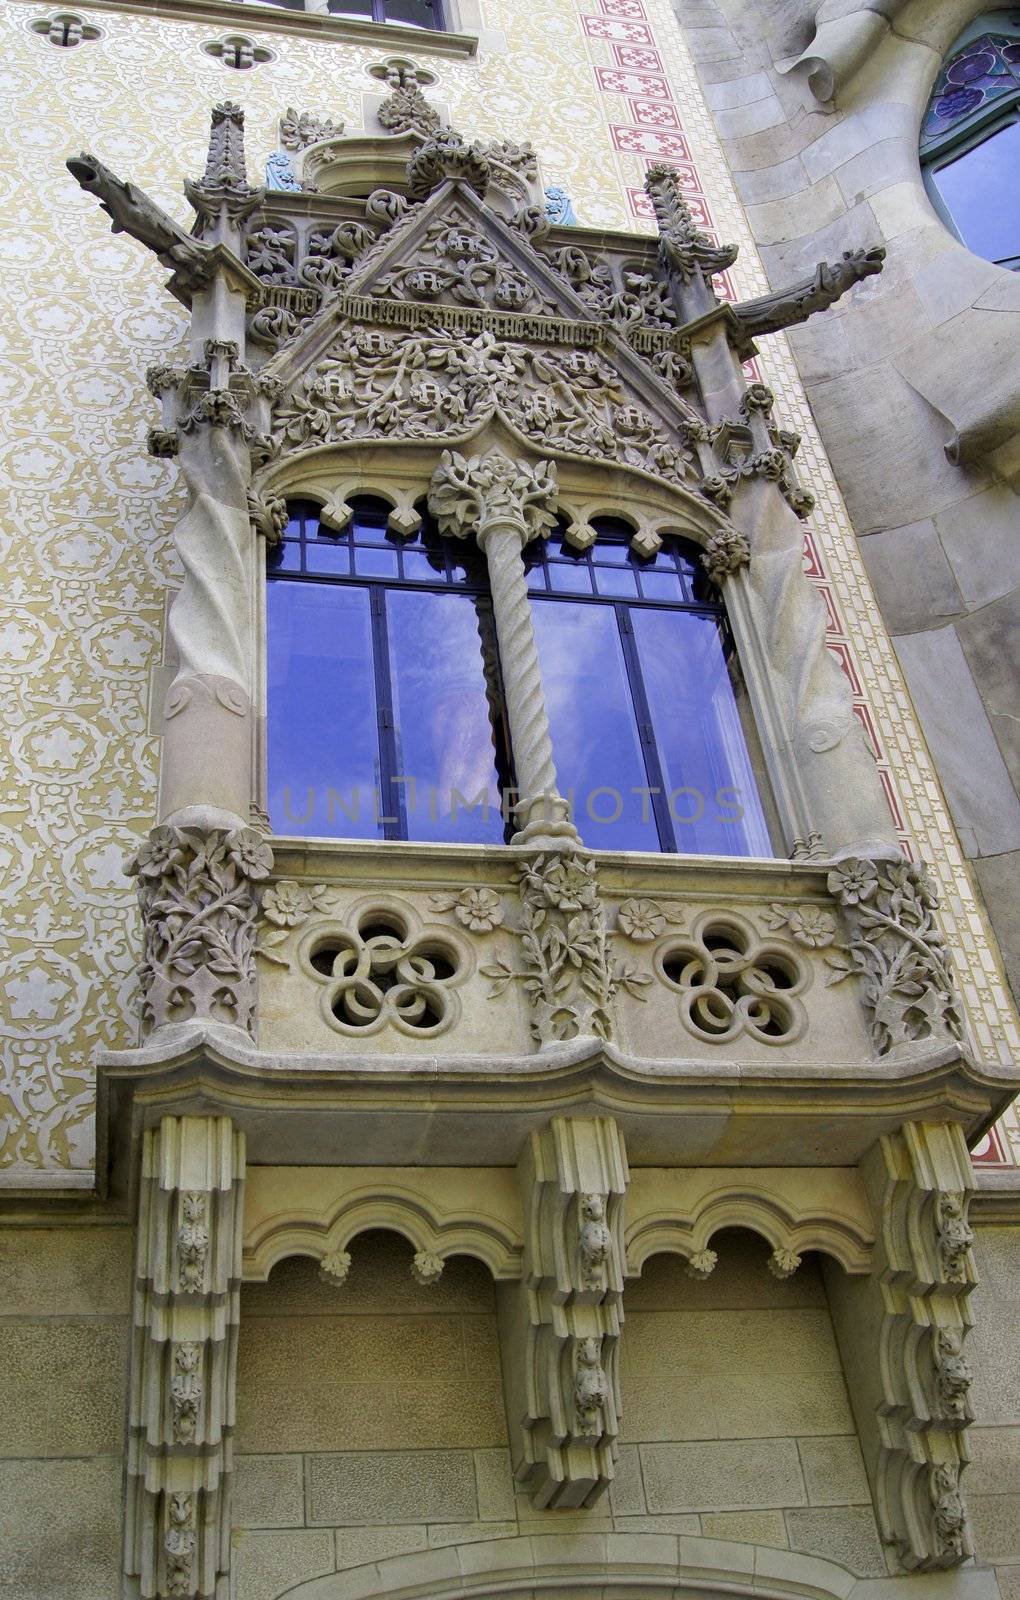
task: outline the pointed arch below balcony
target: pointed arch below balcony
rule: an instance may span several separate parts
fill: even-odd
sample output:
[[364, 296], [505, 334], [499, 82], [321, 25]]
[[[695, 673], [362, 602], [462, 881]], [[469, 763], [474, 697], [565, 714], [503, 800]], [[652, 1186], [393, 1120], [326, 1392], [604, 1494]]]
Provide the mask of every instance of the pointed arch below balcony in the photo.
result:
[[663, 1169], [645, 1168], [632, 1171], [626, 1238], [628, 1274], [639, 1276], [646, 1261], [658, 1253], [678, 1254], [691, 1263], [696, 1276], [711, 1270], [707, 1261], [713, 1237], [723, 1230], [738, 1228], [760, 1235], [771, 1247], [770, 1269], [780, 1276], [788, 1275], [807, 1251], [831, 1255], [850, 1275], [869, 1272], [875, 1235], [863, 1183], [856, 1169]]
[[363, 1600], [370, 1595], [385, 1600], [459, 1600], [541, 1595], [547, 1600], [631, 1600], [638, 1591], [649, 1600], [680, 1600], [680, 1596], [753, 1595], [759, 1600], [839, 1600], [864, 1600], [869, 1590], [879, 1593], [878, 1584], [858, 1579], [844, 1567], [824, 1559], [761, 1546], [662, 1534], [554, 1534], [493, 1540], [387, 1558], [371, 1565], [316, 1578], [280, 1592], [276, 1600]]
[[423, 1168], [415, 1171], [413, 1188], [388, 1168], [251, 1168], [246, 1195], [242, 1274], [244, 1281], [264, 1282], [278, 1263], [291, 1256], [307, 1256], [322, 1263], [344, 1254], [357, 1235], [376, 1230], [394, 1232], [406, 1239], [418, 1254], [440, 1261], [463, 1254], [482, 1261], [497, 1282], [521, 1277], [522, 1237], [519, 1198], [513, 1169]]

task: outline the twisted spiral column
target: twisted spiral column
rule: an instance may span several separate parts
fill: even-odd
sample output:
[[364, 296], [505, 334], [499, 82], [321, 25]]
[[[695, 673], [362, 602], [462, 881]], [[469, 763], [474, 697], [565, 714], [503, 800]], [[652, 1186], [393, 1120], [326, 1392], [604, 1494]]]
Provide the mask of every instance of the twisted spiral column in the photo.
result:
[[483, 506], [477, 530], [477, 540], [486, 558], [519, 794], [514, 810], [520, 829], [517, 840], [537, 843], [540, 837], [575, 838], [575, 831], [567, 819], [567, 801], [559, 794], [544, 692], [522, 551], [527, 531], [524, 522], [503, 514], [487, 517]]

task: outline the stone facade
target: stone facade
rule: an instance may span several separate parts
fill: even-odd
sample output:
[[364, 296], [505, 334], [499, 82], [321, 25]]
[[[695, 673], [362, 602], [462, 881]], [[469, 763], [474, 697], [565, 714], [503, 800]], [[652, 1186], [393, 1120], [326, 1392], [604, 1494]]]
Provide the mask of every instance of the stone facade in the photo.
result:
[[[884, 258], [865, 231], [766, 280], [722, 156], [753, 91], [708, 115], [687, 49], [721, 28], [655, 0], [458, 5], [445, 34], [212, 0], [162, 7], [96, 0], [72, 17], [27, 0], [7, 8], [5, 73], [27, 185], [6, 254], [17, 279], [7, 361], [13, 433], [1, 456], [18, 530], [3, 622], [16, 780], [0, 849], [13, 900], [0, 993], [5, 1108], [0, 1328], [9, 1391], [0, 1587], [17, 1596], [200, 1600], [641, 1591], [1017, 1600], [1020, 1410], [1016, 1348], [1015, 1018], [964, 856], [976, 855], [947, 773], [947, 812], [792, 357], [900, 281], [894, 229]], [[266, 818], [265, 562], [299, 497], [340, 529], [360, 492], [382, 496], [394, 538], [411, 536], [426, 504], [445, 536], [476, 547], [490, 595], [516, 779], [503, 848], [271, 837]], [[774, 797], [774, 859], [640, 856], [584, 848], [553, 739], [523, 557], [559, 517], [576, 550], [598, 545], [598, 517], [623, 509], [640, 555], [681, 534], [723, 596]], [[995, 418], [974, 435], [952, 409], [958, 472], [990, 449], [1009, 468]], [[834, 458], [864, 545], [887, 536], [864, 525], [836, 444]]]

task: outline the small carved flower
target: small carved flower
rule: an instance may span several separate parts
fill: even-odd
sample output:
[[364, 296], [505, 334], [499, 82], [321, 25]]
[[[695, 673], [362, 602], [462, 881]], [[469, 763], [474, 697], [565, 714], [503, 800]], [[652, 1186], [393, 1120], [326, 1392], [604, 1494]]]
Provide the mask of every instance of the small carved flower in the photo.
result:
[[810, 907], [800, 907], [791, 910], [786, 920], [790, 932], [797, 943], [809, 948], [823, 948], [831, 944], [835, 936], [837, 924], [834, 916], [818, 908]]
[[595, 890], [590, 875], [585, 866], [574, 860], [557, 860], [549, 866], [545, 873], [543, 887], [546, 900], [553, 906], [565, 912], [578, 911], [592, 902]]
[[636, 942], [649, 942], [662, 932], [666, 924], [666, 918], [655, 901], [643, 899], [630, 899], [621, 903], [618, 910], [618, 926], [625, 935]]
[[152, 878], [161, 876], [170, 870], [184, 858], [174, 828], [162, 826], [153, 829], [148, 839], [142, 843], [134, 860], [130, 865], [129, 870], [142, 876]]
[[310, 895], [296, 882], [282, 879], [264, 893], [263, 911], [267, 920], [279, 927], [295, 927], [311, 912], [313, 903]]
[[877, 877], [872, 863], [862, 859], [850, 859], [832, 870], [828, 876], [828, 888], [831, 893], [840, 897], [844, 904], [855, 905], [871, 898], [877, 887]]
[[228, 834], [226, 841], [231, 860], [243, 875], [253, 881], [260, 881], [269, 876], [273, 866], [273, 853], [259, 833], [252, 829], [238, 829]]
[[461, 891], [454, 908], [457, 919], [472, 932], [483, 933], [491, 931], [503, 922], [503, 908], [499, 895], [489, 888], [468, 888]]

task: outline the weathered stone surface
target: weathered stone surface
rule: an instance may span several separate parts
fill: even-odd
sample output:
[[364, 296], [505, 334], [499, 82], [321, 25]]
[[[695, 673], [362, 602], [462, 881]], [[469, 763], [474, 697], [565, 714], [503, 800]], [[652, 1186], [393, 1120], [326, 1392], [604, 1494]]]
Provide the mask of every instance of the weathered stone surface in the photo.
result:
[[869, 534], [860, 541], [862, 554], [876, 592], [881, 595], [884, 615], [890, 631], [899, 634], [930, 628], [933, 621], [955, 617], [965, 611], [964, 601], [932, 520], [928, 518], [887, 532]]
[[609, 1491], [609, 1501], [614, 1520], [623, 1517], [646, 1514], [646, 1507], [638, 1447], [634, 1445], [623, 1445], [619, 1448], [616, 1464], [615, 1476]]
[[1020, 881], [1020, 850], [975, 860], [973, 866], [982, 895], [994, 924], [1006, 973], [1016, 997], [1020, 1001], [1020, 897], [1017, 893], [1017, 885]]
[[424, 1549], [427, 1545], [427, 1528], [423, 1526], [391, 1525], [361, 1527], [339, 1528], [335, 1531], [336, 1563], [340, 1570], [369, 1563], [393, 1555]]
[[0, 1234], [0, 1302], [6, 1314], [28, 1316], [91, 1314], [127, 1314], [130, 1310], [132, 1237], [130, 1228], [11, 1228]]
[[943, 508], [935, 518], [935, 525], [962, 594], [969, 607], [980, 607], [1020, 586], [1020, 539], [1017, 535], [1020, 501], [1010, 489], [1000, 483]]
[[791, 1440], [712, 1442], [642, 1445], [641, 1462], [649, 1512], [706, 1511], [802, 1506], [807, 1500], [795, 1443]]
[[0, 1592], [14, 1600], [108, 1600], [119, 1591], [122, 1510], [121, 1503], [122, 1468], [119, 1459], [107, 1457], [90, 1460], [10, 1461], [0, 1462], [0, 1503], [5, 1508], [0, 1563]]
[[747, 1511], [723, 1513], [702, 1513], [701, 1518], [701, 1533], [707, 1538], [772, 1546], [782, 1548], [788, 1544], [784, 1517], [781, 1511]]
[[303, 1461], [300, 1455], [240, 1455], [235, 1458], [231, 1511], [232, 1522], [236, 1528], [279, 1528], [302, 1526], [304, 1519], [303, 1492]]
[[975, 1545], [984, 1560], [992, 1562], [1020, 1563], [1020, 1493], [988, 1495], [968, 1494], [968, 1505], [973, 1526]]
[[[1020, 719], [1017, 715], [1017, 664], [1020, 659], [1020, 591], [1014, 591], [972, 613], [957, 624], [957, 632], [977, 689], [985, 706], [1001, 754], [1014, 785], [1020, 787]], [[1018, 500], [1018, 531], [1020, 527], [1020, 504]], [[1020, 546], [1019, 531], [1015, 543]]]
[[859, 1443], [855, 1434], [843, 1437], [799, 1439], [798, 1446], [810, 1503], [814, 1505], [847, 1505], [870, 1502], [868, 1483]]
[[510, 1454], [506, 1449], [475, 1450], [474, 1455], [479, 1518], [484, 1521], [499, 1521], [515, 1518], [516, 1506]]
[[885, 1575], [887, 1568], [872, 1509], [867, 1506], [786, 1511], [786, 1525], [791, 1549], [821, 1556], [839, 1562], [862, 1577]]
[[375, 1524], [388, 1521], [403, 1523], [474, 1520], [478, 1512], [473, 1459], [468, 1450], [418, 1451], [406, 1449], [313, 1455], [307, 1458], [307, 1521], [311, 1525]]
[[897, 637], [896, 649], [967, 854], [996, 854], [1020, 848], [1020, 805], [956, 633], [949, 627]]
[[276, 1532], [239, 1532], [232, 1536], [232, 1593], [235, 1600], [272, 1600], [295, 1584], [334, 1571], [334, 1549], [332, 1532], [303, 1530]]
[[120, 1451], [123, 1445], [125, 1368], [128, 1341], [126, 1328], [113, 1322], [71, 1321], [0, 1323], [0, 1368], [4, 1373], [4, 1425], [0, 1433], [0, 1451], [6, 1457], [61, 1457]]

